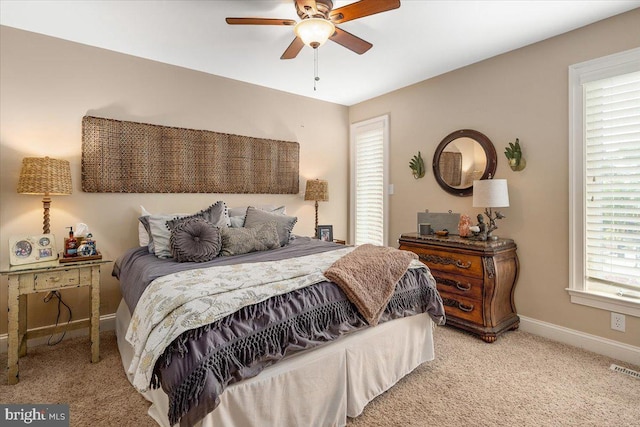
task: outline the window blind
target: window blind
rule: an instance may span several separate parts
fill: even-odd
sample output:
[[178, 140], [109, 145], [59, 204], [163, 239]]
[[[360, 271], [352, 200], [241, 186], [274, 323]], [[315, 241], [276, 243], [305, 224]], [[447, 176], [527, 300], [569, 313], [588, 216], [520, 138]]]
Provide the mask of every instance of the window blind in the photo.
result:
[[640, 71], [584, 83], [585, 181], [585, 197], [586, 274], [589, 280], [589, 288], [596, 290], [614, 291], [620, 295], [640, 297]]
[[354, 176], [355, 200], [355, 244], [359, 245], [367, 243], [379, 245], [384, 245], [384, 131], [383, 122], [378, 122], [359, 129], [355, 135], [355, 172]]

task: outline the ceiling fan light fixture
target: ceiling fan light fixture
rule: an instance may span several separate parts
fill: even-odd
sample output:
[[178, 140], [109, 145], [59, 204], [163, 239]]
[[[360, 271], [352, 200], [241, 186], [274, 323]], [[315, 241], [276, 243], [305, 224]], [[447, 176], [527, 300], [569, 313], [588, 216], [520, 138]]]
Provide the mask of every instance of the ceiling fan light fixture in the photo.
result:
[[315, 49], [323, 45], [335, 32], [335, 26], [331, 21], [320, 18], [309, 18], [298, 22], [294, 28], [295, 34], [302, 40], [304, 44]]

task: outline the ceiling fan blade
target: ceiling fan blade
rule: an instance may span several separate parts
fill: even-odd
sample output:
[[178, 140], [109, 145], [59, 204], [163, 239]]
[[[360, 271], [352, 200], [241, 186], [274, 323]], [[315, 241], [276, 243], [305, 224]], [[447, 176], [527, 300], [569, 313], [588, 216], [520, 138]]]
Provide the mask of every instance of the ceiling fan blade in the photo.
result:
[[358, 54], [362, 54], [369, 50], [373, 45], [370, 43], [348, 32], [336, 27], [335, 32], [329, 39], [349, 49]]
[[295, 20], [287, 19], [258, 18], [257, 18], [226, 18], [226, 22], [231, 25], [278, 25], [293, 26], [297, 23]]
[[280, 59], [291, 59], [295, 58], [302, 49], [304, 47], [304, 43], [302, 41], [299, 37], [296, 37], [282, 55]]
[[329, 13], [329, 19], [336, 24], [345, 22], [367, 16], [395, 9], [400, 7], [400, 0], [360, 0], [360, 1], [352, 3], [334, 10]]

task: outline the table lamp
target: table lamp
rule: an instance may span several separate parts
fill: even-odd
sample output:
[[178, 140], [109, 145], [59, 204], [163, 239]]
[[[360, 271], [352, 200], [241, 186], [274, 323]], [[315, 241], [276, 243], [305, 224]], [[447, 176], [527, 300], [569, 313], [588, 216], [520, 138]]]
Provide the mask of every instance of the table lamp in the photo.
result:
[[314, 179], [316, 180], [308, 180], [306, 183], [306, 187], [304, 201], [315, 201], [315, 220], [314, 237], [317, 233], [318, 223], [318, 201], [329, 201], [328, 190], [328, 182], [324, 180]]
[[488, 179], [484, 180], [473, 180], [473, 207], [485, 207], [485, 214], [489, 219], [489, 226], [487, 230], [487, 238], [493, 240], [497, 240], [498, 236], [493, 236], [492, 233], [497, 227], [495, 220], [505, 218], [499, 211], [492, 211], [492, 208], [505, 207], [509, 207], [509, 199], [507, 183], [507, 179]]
[[27, 157], [23, 159], [18, 184], [17, 193], [24, 194], [43, 195], [44, 218], [43, 221], [43, 234], [50, 234], [50, 227], [49, 212], [51, 201], [50, 195], [70, 195], [72, 191], [70, 165], [68, 161], [55, 159], [47, 157], [40, 158], [36, 157]]

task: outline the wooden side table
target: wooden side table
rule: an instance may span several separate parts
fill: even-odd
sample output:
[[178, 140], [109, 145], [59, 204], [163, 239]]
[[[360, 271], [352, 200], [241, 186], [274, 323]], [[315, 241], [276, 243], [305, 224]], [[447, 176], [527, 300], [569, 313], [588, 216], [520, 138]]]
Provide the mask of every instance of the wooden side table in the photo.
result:
[[485, 341], [491, 343], [504, 331], [518, 329], [519, 321], [514, 301], [514, 291], [518, 276], [519, 266], [516, 243], [510, 239], [502, 239], [487, 241], [476, 241], [455, 236], [443, 237], [413, 233], [405, 233], [399, 239], [400, 249], [411, 251], [417, 254], [420, 260], [429, 267], [436, 281], [437, 288], [445, 304], [446, 323], [466, 330], [479, 335]]
[[[79, 328], [90, 327], [91, 343], [91, 362], [99, 362], [99, 323], [100, 293], [100, 265], [112, 262], [108, 260], [93, 260], [74, 263], [60, 264], [58, 261], [13, 267], [0, 273], [8, 276], [8, 347], [7, 378], [8, 384], [15, 384], [19, 382], [19, 358], [27, 354], [27, 339]], [[37, 331], [27, 331], [27, 295], [37, 293], [89, 285], [90, 291], [91, 317], [88, 319], [68, 325], [61, 325], [38, 329]]]

